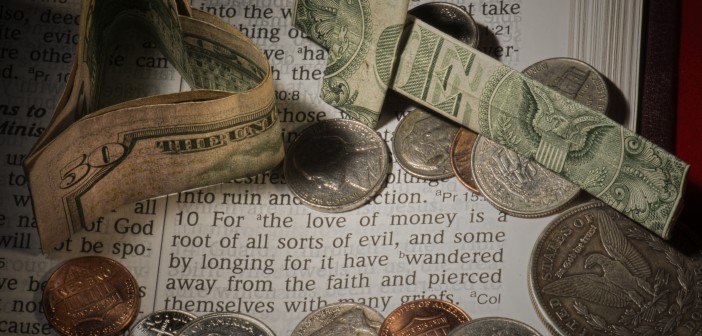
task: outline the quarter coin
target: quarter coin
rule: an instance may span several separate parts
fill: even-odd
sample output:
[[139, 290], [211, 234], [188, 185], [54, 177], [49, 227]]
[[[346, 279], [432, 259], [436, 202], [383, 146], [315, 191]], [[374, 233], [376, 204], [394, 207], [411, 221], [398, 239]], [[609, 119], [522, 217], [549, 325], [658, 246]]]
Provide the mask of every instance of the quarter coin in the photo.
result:
[[392, 311], [385, 319], [380, 329], [379, 336], [442, 335], [446, 335], [453, 329], [471, 318], [459, 307], [449, 302], [435, 299], [418, 299], [404, 304]]
[[108, 258], [97, 256], [88, 256], [69, 260], [57, 268], [51, 275], [43, 292], [42, 302], [45, 316], [54, 329], [64, 335], [115, 335], [127, 327], [135, 318], [139, 309], [138, 285], [131, 273], [122, 265], [116, 261]]
[[284, 165], [285, 176], [290, 190], [308, 206], [319, 211], [328, 212], [344, 212], [357, 208], [366, 203], [381, 190], [385, 182], [389, 168], [389, 156], [386, 144], [377, 133], [367, 126], [359, 122], [345, 119], [329, 119], [315, 123], [303, 130], [288, 148]]
[[384, 318], [380, 313], [365, 305], [358, 303], [339, 303], [328, 305], [315, 311], [304, 318], [294, 329], [291, 336], [313, 336], [377, 335]]
[[436, 115], [417, 108], [401, 119], [393, 137], [393, 152], [399, 165], [409, 173], [420, 178], [431, 180], [436, 180], [448, 178], [454, 175], [451, 165], [450, 154], [451, 143], [459, 127], [452, 123]]
[[189, 336], [212, 336], [219, 335], [242, 336], [275, 336], [272, 330], [262, 322], [250, 316], [236, 313], [212, 313], [200, 317], [192, 321], [181, 329], [178, 335]]
[[554, 334], [571, 335], [698, 335], [702, 333], [702, 323], [698, 323], [702, 315], [702, 269], [696, 264], [655, 235], [603, 203], [596, 200], [567, 210], [556, 218], [546, 227], [536, 242], [531, 257], [528, 274], [530, 295], [538, 313]]

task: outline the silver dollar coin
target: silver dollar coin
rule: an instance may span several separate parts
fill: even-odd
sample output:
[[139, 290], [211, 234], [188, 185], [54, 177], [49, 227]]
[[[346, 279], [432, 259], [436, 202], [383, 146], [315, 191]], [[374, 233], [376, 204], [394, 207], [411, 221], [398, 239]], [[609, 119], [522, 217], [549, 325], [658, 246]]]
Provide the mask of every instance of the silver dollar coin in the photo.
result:
[[[538, 217], [550, 215], [560, 210], [578, 196], [580, 188], [560, 176], [512, 151], [505, 148], [501, 153], [510, 153], [500, 158], [491, 157], [502, 145], [495, 143], [488, 145], [483, 144], [488, 140], [479, 135], [473, 153], [473, 176], [481, 192], [495, 207], [508, 214], [519, 217]], [[527, 76], [599, 112], [603, 113], [607, 110], [609, 96], [605, 82], [601, 75], [589, 65], [581, 61], [569, 58], [553, 58], [538, 62], [528, 67], [524, 72]], [[489, 148], [491, 153], [480, 153], [478, 148]], [[484, 166], [493, 162], [501, 166], [490, 168]], [[479, 170], [475, 164], [483, 164]]]
[[599, 72], [587, 63], [576, 59], [562, 58], [553, 58], [540, 61], [529, 66], [523, 72], [526, 76], [552, 88], [564, 95], [600, 113], [606, 113], [608, 107], [609, 97], [609, 92], [605, 80]]
[[188, 323], [196, 319], [196, 316], [188, 312], [173, 310], [163, 310], [154, 312], [146, 316], [137, 322], [130, 328], [130, 336], [168, 336], [175, 335], [184, 326]]
[[598, 201], [584, 204], [567, 210], [552, 221], [544, 230], [536, 243], [531, 256], [528, 275], [530, 295], [538, 313], [554, 334], [573, 335], [702, 335], [702, 268], [647, 230], [603, 203]]
[[487, 138], [479, 136], [473, 148], [472, 159], [473, 174], [476, 184], [483, 195], [491, 204], [501, 211], [510, 215], [518, 217], [535, 217], [546, 216], [554, 213], [570, 202], [579, 192], [578, 186], [560, 177], [546, 168]]
[[189, 336], [213, 336], [217, 335], [238, 336], [275, 336], [272, 330], [262, 322], [252, 317], [243, 314], [231, 313], [212, 313], [200, 317], [194, 320], [182, 328], [178, 335]]
[[380, 313], [365, 305], [357, 303], [336, 303], [319, 309], [305, 317], [294, 329], [291, 336], [336, 336], [377, 335], [384, 319]]
[[481, 317], [464, 323], [449, 333], [448, 336], [472, 336], [476, 335], [487, 336], [540, 336], [541, 334], [532, 327], [522, 322], [507, 318], [499, 317]]
[[284, 170], [289, 189], [308, 206], [319, 211], [328, 212], [340, 212], [352, 210], [369, 201], [384, 185], [390, 165], [387, 146], [381, 137], [369, 127], [359, 122], [343, 119], [328, 119], [314, 124], [303, 130], [290, 146], [286, 155]]
[[450, 158], [450, 146], [458, 130], [458, 126], [440, 117], [417, 108], [402, 118], [393, 137], [393, 153], [399, 165], [412, 175], [429, 180], [435, 180], [448, 178], [454, 176]]
[[409, 13], [414, 16], [462, 42], [472, 47], [477, 47], [479, 38], [479, 31], [478, 26], [469, 13], [458, 6], [450, 3], [442, 2], [434, 2], [420, 5], [410, 10]]

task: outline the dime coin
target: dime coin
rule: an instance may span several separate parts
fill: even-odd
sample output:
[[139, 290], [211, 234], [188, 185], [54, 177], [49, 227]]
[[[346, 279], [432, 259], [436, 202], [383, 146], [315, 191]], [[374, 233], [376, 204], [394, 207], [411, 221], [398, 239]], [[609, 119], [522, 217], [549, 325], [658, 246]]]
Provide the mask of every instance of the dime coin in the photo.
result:
[[455, 305], [445, 301], [433, 299], [421, 299], [406, 303], [392, 311], [385, 319], [380, 329], [379, 336], [423, 336], [446, 335], [450, 330], [471, 319], [462, 309]]
[[288, 185], [291, 191], [307, 205], [319, 211], [330, 212], [339, 212], [348, 211], [359, 207], [371, 199], [384, 185], [389, 168], [389, 156], [387, 146], [380, 136], [370, 128], [359, 122], [343, 119], [331, 119], [318, 122], [303, 130], [290, 146], [286, 155], [284, 170]]
[[413, 8], [408, 12], [412, 15], [429, 24], [443, 32], [472, 47], [478, 46], [479, 34], [478, 25], [468, 13], [458, 6], [450, 3], [442, 2], [435, 2], [433, 3], [426, 3]]
[[452, 169], [457, 178], [463, 185], [474, 193], [480, 193], [480, 192], [473, 176], [472, 162], [471, 161], [473, 147], [478, 135], [466, 128], [461, 127], [456, 134], [450, 146], [450, 160]]
[[338, 303], [326, 306], [313, 312], [303, 319], [295, 328], [290, 336], [316, 336], [377, 335], [384, 318], [380, 313], [365, 305], [357, 303]]
[[138, 285], [135, 279], [126, 268], [119, 263], [111, 259], [97, 256], [88, 256], [69, 260], [57, 268], [51, 275], [43, 292], [42, 302], [45, 316], [51, 325], [60, 333], [64, 335], [115, 335], [127, 327], [135, 318], [139, 309]]
[[598, 112], [604, 113], [607, 111], [609, 99], [609, 92], [605, 80], [599, 72], [587, 63], [576, 59], [559, 57], [543, 60], [533, 64], [526, 68], [523, 72], [526, 76], [552, 88], [564, 95], [580, 103], [589, 107]]
[[133, 325], [130, 330], [130, 336], [173, 336], [188, 323], [196, 319], [196, 316], [188, 312], [173, 310], [164, 310], [151, 313], [140, 320]]
[[454, 175], [451, 165], [450, 156], [450, 149], [451, 143], [459, 127], [452, 123], [438, 116], [417, 108], [401, 119], [393, 137], [393, 152], [399, 165], [412, 175], [429, 180], [435, 180], [448, 178]]
[[480, 335], [503, 336], [540, 336], [540, 333], [530, 326], [522, 322], [511, 319], [500, 317], [482, 317], [466, 322], [449, 333], [448, 336], [469, 336]]
[[262, 322], [254, 318], [247, 315], [235, 313], [212, 313], [200, 317], [192, 321], [182, 328], [177, 335], [188, 336], [210, 336], [219, 335], [242, 336], [275, 336], [272, 330]]
[[578, 186], [558, 176], [544, 167], [485, 137], [479, 136], [473, 149], [472, 158], [472, 166], [474, 179], [482, 195], [494, 206], [501, 211], [516, 217], [535, 217], [546, 216], [556, 212], [569, 203], [579, 192]]
[[567, 210], [552, 221], [544, 230], [534, 246], [528, 272], [530, 295], [537, 311], [554, 334], [569, 335], [702, 335], [702, 268], [647, 230], [603, 203], [598, 201], [584, 204]]

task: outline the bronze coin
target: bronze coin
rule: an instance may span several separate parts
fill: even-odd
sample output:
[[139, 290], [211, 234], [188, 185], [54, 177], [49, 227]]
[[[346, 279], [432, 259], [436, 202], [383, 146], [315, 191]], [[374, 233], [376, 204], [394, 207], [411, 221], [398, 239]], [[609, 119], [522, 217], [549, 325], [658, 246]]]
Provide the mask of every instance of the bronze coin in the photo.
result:
[[64, 263], [52, 273], [43, 292], [42, 302], [45, 316], [54, 329], [64, 335], [115, 335], [127, 327], [136, 318], [139, 308], [138, 284], [129, 271], [119, 263], [111, 259], [97, 256], [88, 256], [69, 260]]
[[472, 163], [472, 151], [477, 138], [477, 133], [471, 131], [466, 128], [462, 127], [456, 134], [451, 144], [450, 151], [450, 162], [454, 173], [459, 181], [467, 188], [475, 194], [479, 194], [480, 192], [473, 176]]
[[395, 309], [387, 316], [382, 325], [378, 334], [380, 336], [417, 336], [446, 335], [451, 330], [465, 322], [470, 320], [470, 317], [459, 307], [449, 302], [435, 299], [421, 299], [406, 303]]

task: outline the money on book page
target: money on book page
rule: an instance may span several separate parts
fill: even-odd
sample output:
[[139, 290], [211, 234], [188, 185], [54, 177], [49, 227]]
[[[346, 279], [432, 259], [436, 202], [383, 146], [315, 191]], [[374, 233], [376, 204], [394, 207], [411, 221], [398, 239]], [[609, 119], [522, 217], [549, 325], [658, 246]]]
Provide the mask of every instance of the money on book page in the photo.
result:
[[[220, 183], [266, 171], [280, 163], [284, 154], [275, 102], [274, 87], [267, 58], [245, 36], [218, 18], [174, 1], [127, 2], [114, 1], [85, 1], [82, 6], [80, 40], [71, 77], [50, 124], [25, 161], [42, 248], [46, 250], [83, 228], [88, 223], [120, 205], [178, 191]], [[138, 99], [107, 107], [101, 106], [100, 83], [110, 79], [103, 76], [102, 68], [110, 42], [127, 25], [139, 25], [149, 34], [194, 91]]]
[[[396, 69], [396, 73], [387, 75], [394, 80], [389, 86], [401, 94], [501, 144], [557, 173], [662, 237], [668, 238], [680, 206], [686, 176], [689, 166], [674, 156], [597, 112], [558, 93], [419, 20], [413, 20], [411, 31], [406, 41], [386, 43], [391, 46], [403, 45], [398, 63], [387, 67], [376, 64], [376, 72], [383, 75], [386, 69]], [[374, 12], [376, 15], [390, 21], [395, 12]], [[340, 7], [335, 15], [344, 16]], [[314, 0], [304, 0], [308, 6]], [[396, 55], [394, 50], [387, 55]]]
[[321, 99], [371, 128], [376, 126], [380, 112], [391, 77], [397, 43], [402, 32], [409, 0], [379, 1], [357, 0], [344, 0], [335, 2], [312, 0], [300, 0], [296, 2], [294, 21], [295, 26], [328, 51], [328, 61], [322, 86]]

